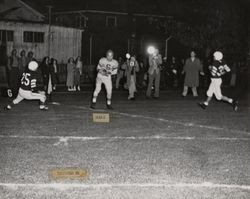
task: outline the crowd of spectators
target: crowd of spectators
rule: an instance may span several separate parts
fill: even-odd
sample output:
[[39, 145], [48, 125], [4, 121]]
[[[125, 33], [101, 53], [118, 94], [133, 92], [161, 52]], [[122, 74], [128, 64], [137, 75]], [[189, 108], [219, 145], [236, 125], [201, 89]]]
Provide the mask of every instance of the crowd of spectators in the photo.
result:
[[[92, 66], [85, 64], [80, 56], [75, 58], [71, 57], [69, 58], [67, 63], [58, 63], [56, 59], [46, 56], [39, 63], [40, 82], [48, 95], [57, 89], [58, 84], [66, 86], [68, 91], [81, 91], [81, 86], [85, 83], [94, 85], [95, 67], [97, 66], [93, 65]], [[173, 56], [169, 57], [163, 57], [160, 69], [161, 74], [160, 79], [160, 89], [182, 89], [185, 83], [185, 76], [187, 76], [187, 72], [184, 67], [187, 62], [188, 57], [182, 58]], [[35, 60], [33, 52], [26, 52], [22, 49], [19, 56], [16, 49], [14, 49], [8, 58], [7, 70], [8, 68], [8, 79], [9, 86], [12, 90], [14, 95], [17, 94], [22, 74], [30, 61]], [[241, 59], [235, 60], [230, 58], [227, 62], [231, 69], [231, 73], [224, 77], [223, 86], [234, 87], [238, 85], [242, 88], [248, 89], [249, 69], [247, 61]], [[149, 62], [134, 56], [138, 65], [138, 70], [135, 71], [136, 83], [136, 89], [146, 89], [149, 81], [149, 76], [148, 72]], [[205, 56], [197, 56], [198, 59], [201, 66], [201, 71], [204, 72], [204, 76], [199, 76], [199, 84], [198, 86], [206, 88], [209, 84], [209, 72], [208, 68], [211, 63], [212, 59], [210, 55], [212, 51], [208, 51]], [[119, 67], [118, 74], [113, 77], [113, 87], [117, 89], [128, 89], [126, 73], [126, 68], [124, 68], [125, 57], [118, 57]], [[193, 95], [197, 95], [195, 89]], [[185, 88], [183, 92], [186, 96], [186, 94]]]

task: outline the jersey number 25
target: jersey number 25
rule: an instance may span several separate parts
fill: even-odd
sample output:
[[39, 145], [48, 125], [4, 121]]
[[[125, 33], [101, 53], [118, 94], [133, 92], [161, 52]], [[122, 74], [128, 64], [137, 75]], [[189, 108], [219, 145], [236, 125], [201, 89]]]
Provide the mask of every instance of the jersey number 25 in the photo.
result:
[[30, 74], [28, 73], [23, 73], [23, 76], [21, 80], [21, 84], [26, 85], [24, 86], [28, 86], [30, 83], [30, 79], [29, 81]]

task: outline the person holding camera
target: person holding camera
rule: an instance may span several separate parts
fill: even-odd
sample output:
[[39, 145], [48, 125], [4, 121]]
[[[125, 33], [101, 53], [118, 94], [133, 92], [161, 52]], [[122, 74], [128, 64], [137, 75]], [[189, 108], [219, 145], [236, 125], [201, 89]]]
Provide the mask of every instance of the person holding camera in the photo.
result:
[[131, 56], [131, 58], [129, 54], [127, 54], [127, 61], [125, 75], [127, 78], [127, 82], [129, 93], [128, 100], [135, 100], [135, 98], [134, 94], [136, 91], [136, 72], [139, 72], [139, 65], [137, 61], [135, 56]]
[[157, 49], [156, 48], [154, 53], [149, 55], [149, 70], [148, 68], [149, 79], [148, 86], [146, 94], [146, 98], [149, 99], [151, 98], [151, 95], [153, 83], [154, 83], [155, 92], [154, 93], [154, 98], [157, 99], [159, 98], [159, 94], [160, 80], [160, 66], [162, 63], [162, 57], [160, 53], [159, 55], [159, 50]]

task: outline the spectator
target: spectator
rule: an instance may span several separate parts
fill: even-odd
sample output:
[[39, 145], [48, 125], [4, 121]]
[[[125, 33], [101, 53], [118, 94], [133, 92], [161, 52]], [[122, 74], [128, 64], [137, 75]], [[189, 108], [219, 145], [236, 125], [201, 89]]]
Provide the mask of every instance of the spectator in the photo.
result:
[[182, 96], [184, 97], [186, 96], [188, 92], [188, 88], [190, 87], [192, 88], [193, 96], [196, 97], [198, 96], [197, 89], [197, 88], [199, 85], [199, 73], [203, 74], [204, 76], [202, 64], [198, 58], [196, 58], [196, 55], [194, 51], [191, 51], [191, 56], [190, 58], [186, 60], [183, 70], [183, 74], [185, 73], [184, 87]]
[[34, 57], [34, 53], [31, 51], [29, 51], [27, 55], [28, 59], [28, 65], [30, 61], [36, 61], [36, 59]]
[[139, 72], [137, 72], [137, 84], [139, 88], [147, 87], [146, 86], [146, 82], [144, 82], [144, 75], [147, 74], [147, 70], [145, 65], [142, 60], [141, 62], [140, 60], [139, 65]]
[[20, 79], [19, 64], [19, 59], [17, 55], [17, 50], [15, 49], [13, 49], [11, 53], [11, 55], [8, 59], [8, 65], [7, 63], [9, 75], [9, 87], [11, 88], [13, 95], [13, 97], [16, 97], [18, 93]]
[[58, 73], [58, 69], [57, 60], [53, 58], [51, 58], [50, 65], [51, 71], [53, 71], [52, 74], [52, 79], [53, 91], [57, 90], [56, 89], [57, 83], [59, 83]]
[[41, 68], [43, 77], [44, 90], [45, 88], [46, 94], [50, 95], [49, 96], [51, 101], [51, 96], [53, 89], [54, 81], [53, 83], [54, 78], [53, 80], [54, 75], [55, 71], [54, 73], [54, 68], [51, 64], [50, 62], [50, 58], [48, 56], [44, 58], [41, 64]]
[[168, 68], [167, 57], [164, 57], [163, 60], [161, 67], [161, 84], [163, 88], [166, 88], [167, 87], [168, 79]]
[[178, 66], [176, 60], [177, 59], [173, 56], [171, 59], [170, 63], [169, 64], [168, 72], [169, 76], [169, 83], [170, 87], [177, 87], [178, 81]]
[[67, 65], [67, 80], [66, 84], [68, 88], [68, 91], [74, 91], [74, 81], [75, 67], [74, 60], [71, 56], [71, 58], [69, 58]]
[[128, 101], [129, 100], [134, 100], [135, 98], [134, 94], [136, 91], [136, 72], [139, 72], [139, 65], [137, 61], [136, 60], [135, 56], [132, 56], [126, 65], [127, 66], [126, 68], [125, 75], [127, 78], [127, 83], [129, 91]]
[[179, 67], [177, 73], [178, 71], [178, 76], [177, 74], [178, 78], [178, 88], [182, 88], [182, 87], [184, 83], [184, 81], [182, 73], [185, 63], [185, 59], [181, 59], [181, 61], [179, 63]]
[[162, 57], [160, 53], [159, 55], [159, 51], [157, 48], [154, 53], [155, 54], [150, 55], [149, 58], [149, 71], [148, 69], [149, 79], [148, 87], [147, 89], [146, 96], [148, 99], [151, 98], [151, 95], [152, 87], [155, 80], [155, 89], [154, 98], [159, 98], [159, 94], [160, 80], [160, 66], [162, 63]]
[[[49, 77], [46, 75], [48, 75], [49, 63], [49, 57], [47, 56], [45, 57], [44, 57], [41, 63], [40, 67], [42, 74], [43, 81], [43, 85], [45, 92], [47, 89], [48, 82], [49, 78], [48, 80]], [[29, 60], [31, 60], [30, 58], [29, 56]]]
[[22, 76], [22, 75], [25, 71], [25, 70], [28, 65], [28, 57], [26, 57], [26, 53], [25, 50], [22, 50], [20, 54], [19, 63], [19, 68], [20, 76]]
[[234, 62], [231, 68], [231, 74], [230, 85], [231, 87], [235, 87], [236, 86], [237, 72], [237, 63]]
[[76, 60], [76, 61], [75, 65], [76, 64], [75, 68], [74, 79], [74, 91], [76, 91], [76, 88], [79, 92], [81, 90], [80, 85], [80, 78], [82, 74], [82, 69], [83, 65], [82, 60], [80, 56], [78, 56]]
[[203, 69], [205, 71], [203, 71], [205, 75], [204, 76], [204, 85], [202, 86], [207, 87], [209, 85], [211, 80], [210, 79], [210, 74], [209, 67], [211, 66], [212, 62], [213, 58], [212, 60], [209, 56], [206, 58], [205, 57]]
[[116, 89], [119, 89], [120, 81], [123, 79], [125, 71], [125, 67], [122, 57], [119, 57], [118, 60], [118, 65], [119, 63], [118, 68], [118, 72], [116, 78]]

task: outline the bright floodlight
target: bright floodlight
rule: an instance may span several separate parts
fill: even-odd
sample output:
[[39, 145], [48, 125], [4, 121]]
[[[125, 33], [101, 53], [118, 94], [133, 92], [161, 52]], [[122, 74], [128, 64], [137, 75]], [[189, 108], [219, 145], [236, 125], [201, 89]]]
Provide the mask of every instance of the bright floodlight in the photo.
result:
[[154, 54], [156, 49], [154, 48], [156, 47], [150, 46], [149, 46], [147, 50], [148, 53], [150, 54]]

